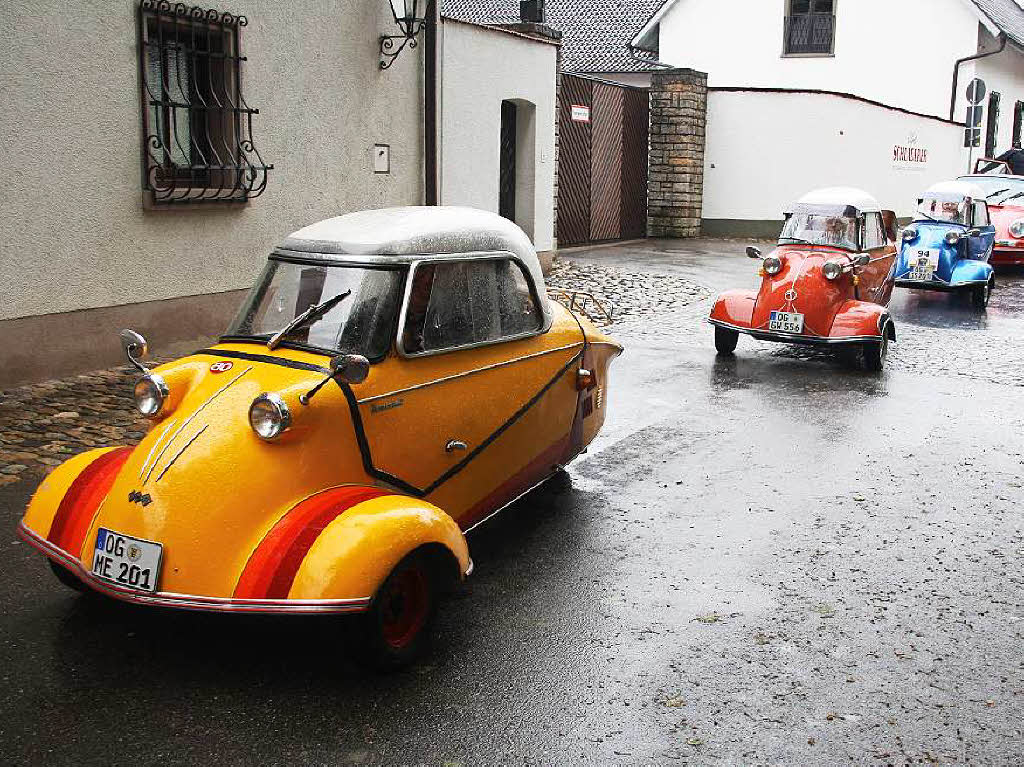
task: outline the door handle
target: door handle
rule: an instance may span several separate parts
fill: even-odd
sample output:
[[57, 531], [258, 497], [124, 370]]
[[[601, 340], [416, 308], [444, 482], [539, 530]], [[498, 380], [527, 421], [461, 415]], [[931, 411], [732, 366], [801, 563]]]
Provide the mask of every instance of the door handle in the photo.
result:
[[467, 445], [464, 441], [452, 439], [445, 444], [445, 450], [447, 453], [451, 453], [455, 451], [463, 451], [467, 449]]

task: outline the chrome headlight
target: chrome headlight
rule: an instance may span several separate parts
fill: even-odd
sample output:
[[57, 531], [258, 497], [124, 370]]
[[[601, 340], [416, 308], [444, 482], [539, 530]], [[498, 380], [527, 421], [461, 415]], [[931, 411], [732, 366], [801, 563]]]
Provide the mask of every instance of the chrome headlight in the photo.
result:
[[1009, 228], [1010, 235], [1018, 239], [1024, 239], [1024, 219], [1019, 219], [1014, 221]]
[[843, 272], [843, 265], [839, 262], [829, 260], [831, 261], [826, 261], [822, 267], [822, 272], [824, 277], [829, 280], [835, 280], [839, 278]]
[[782, 269], [782, 260], [777, 256], [769, 256], [764, 259], [763, 264], [764, 271], [769, 275], [774, 275], [779, 273]]
[[169, 388], [162, 377], [152, 373], [138, 379], [134, 388], [134, 395], [136, 407], [142, 415], [150, 418], [155, 417], [161, 412], [169, 392]]
[[945, 235], [945, 242], [950, 246], [955, 246], [959, 243], [963, 236], [962, 233], [956, 230], [952, 230]]
[[255, 433], [262, 439], [270, 441], [275, 439], [291, 425], [291, 415], [287, 406], [281, 397], [274, 393], [262, 393], [254, 400], [249, 409], [249, 418], [250, 424]]
[[919, 233], [917, 227], [909, 226], [903, 230], [902, 237], [905, 241], [909, 241], [913, 240], [917, 238]]

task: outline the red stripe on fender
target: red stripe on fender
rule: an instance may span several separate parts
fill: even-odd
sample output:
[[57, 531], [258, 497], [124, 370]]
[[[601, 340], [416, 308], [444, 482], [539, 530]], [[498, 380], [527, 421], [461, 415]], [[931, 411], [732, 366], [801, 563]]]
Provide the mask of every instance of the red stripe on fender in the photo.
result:
[[71, 484], [60, 503], [47, 536], [48, 541], [76, 558], [80, 556], [82, 543], [98, 507], [109, 491], [120, 469], [134, 448], [122, 447], [103, 454], [85, 468]]
[[302, 561], [320, 534], [335, 518], [360, 503], [393, 493], [375, 488], [351, 486], [324, 491], [297, 504], [277, 522], [251, 555], [235, 588], [234, 597], [244, 599], [286, 599]]

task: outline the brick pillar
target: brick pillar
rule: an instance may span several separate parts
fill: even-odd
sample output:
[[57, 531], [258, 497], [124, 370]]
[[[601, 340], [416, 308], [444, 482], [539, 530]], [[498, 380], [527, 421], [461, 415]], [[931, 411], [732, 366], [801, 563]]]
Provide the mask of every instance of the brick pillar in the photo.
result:
[[650, 128], [648, 218], [648, 235], [652, 237], [699, 237], [701, 232], [706, 117], [707, 105], [707, 74], [690, 69], [669, 69], [653, 72], [650, 90]]

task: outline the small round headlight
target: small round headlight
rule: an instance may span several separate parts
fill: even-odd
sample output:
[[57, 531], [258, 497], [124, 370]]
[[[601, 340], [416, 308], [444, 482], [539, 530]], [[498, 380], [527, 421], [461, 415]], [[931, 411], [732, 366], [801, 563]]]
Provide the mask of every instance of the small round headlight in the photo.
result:
[[263, 393], [254, 400], [249, 409], [249, 418], [250, 424], [255, 433], [261, 438], [268, 441], [275, 439], [291, 426], [291, 415], [287, 406], [281, 397], [274, 393]]
[[1024, 239], [1024, 219], [1019, 219], [1014, 221], [1009, 228], [1010, 235], [1018, 239]]
[[962, 238], [962, 233], [956, 230], [950, 230], [945, 236], [945, 242], [951, 246], [955, 246], [959, 243]]
[[825, 278], [829, 280], [836, 280], [843, 272], [843, 265], [839, 262], [829, 260], [831, 261], [826, 261], [822, 267], [822, 272]]
[[917, 238], [919, 233], [917, 228], [913, 226], [909, 226], [903, 230], [902, 236], [905, 241], [909, 241], [913, 240]]
[[152, 418], [158, 415], [162, 410], [169, 391], [168, 387], [164, 380], [158, 375], [151, 373], [138, 379], [134, 388], [134, 396], [137, 409], [144, 416]]
[[777, 256], [767, 256], [763, 262], [763, 267], [766, 273], [770, 275], [778, 274], [782, 268], [782, 260]]

